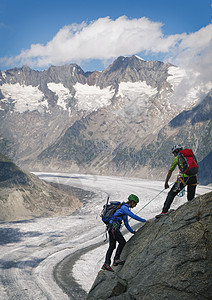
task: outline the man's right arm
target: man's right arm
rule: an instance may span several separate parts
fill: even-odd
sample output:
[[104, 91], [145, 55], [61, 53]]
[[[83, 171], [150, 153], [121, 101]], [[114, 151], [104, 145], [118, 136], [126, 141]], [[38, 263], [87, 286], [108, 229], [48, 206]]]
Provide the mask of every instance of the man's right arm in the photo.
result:
[[168, 182], [171, 177], [172, 173], [172, 172], [173, 171], [169, 170], [166, 177], [165, 184], [165, 189], [169, 188], [169, 186]]
[[175, 169], [178, 163], [178, 157], [176, 156], [173, 160], [170, 168], [167, 174], [165, 182], [165, 189], [169, 188], [169, 186], [168, 182], [171, 177], [172, 173]]

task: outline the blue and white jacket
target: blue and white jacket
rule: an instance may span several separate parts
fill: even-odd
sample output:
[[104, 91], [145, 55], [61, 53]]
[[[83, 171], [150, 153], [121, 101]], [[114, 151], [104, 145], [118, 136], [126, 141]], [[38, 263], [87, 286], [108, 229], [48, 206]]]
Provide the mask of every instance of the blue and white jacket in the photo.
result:
[[121, 208], [116, 211], [111, 218], [111, 221], [110, 219], [109, 224], [112, 224], [113, 222], [117, 223], [121, 225], [122, 221], [124, 221], [124, 225], [132, 234], [134, 231], [130, 226], [128, 222], [128, 216], [136, 220], [141, 222], [145, 222], [146, 220], [142, 218], [141, 218], [130, 211], [132, 210], [129, 209], [129, 205], [126, 203], [122, 205]]

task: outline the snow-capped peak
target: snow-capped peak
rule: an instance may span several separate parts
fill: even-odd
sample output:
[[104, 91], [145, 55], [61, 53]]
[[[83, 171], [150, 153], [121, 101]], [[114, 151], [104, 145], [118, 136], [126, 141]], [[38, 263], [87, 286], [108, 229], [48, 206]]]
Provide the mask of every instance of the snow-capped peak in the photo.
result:
[[135, 57], [143, 61], [146, 61], [144, 59], [136, 55], [135, 56]]

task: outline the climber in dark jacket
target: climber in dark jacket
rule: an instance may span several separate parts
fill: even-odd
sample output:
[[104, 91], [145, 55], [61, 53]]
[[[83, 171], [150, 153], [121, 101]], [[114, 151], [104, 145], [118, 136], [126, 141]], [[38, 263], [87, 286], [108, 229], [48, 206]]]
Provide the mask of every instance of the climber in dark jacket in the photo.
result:
[[116, 251], [114, 258], [113, 266], [122, 265], [123, 265], [125, 261], [121, 260], [120, 257], [122, 251], [126, 243], [125, 239], [120, 231], [120, 228], [123, 220], [125, 226], [131, 233], [135, 234], [136, 232], [130, 226], [128, 222], [128, 216], [138, 221], [143, 222], [149, 222], [149, 221], [139, 217], [131, 212], [130, 209], [135, 207], [139, 201], [139, 198], [135, 195], [131, 194], [128, 198], [128, 202], [127, 203], [123, 202], [112, 216], [107, 227], [107, 228], [109, 235], [109, 247], [107, 251], [104, 265], [102, 267], [103, 270], [113, 271], [114, 270], [110, 267], [111, 261], [111, 257], [113, 252], [116, 247], [116, 242], [120, 243], [119, 244]]

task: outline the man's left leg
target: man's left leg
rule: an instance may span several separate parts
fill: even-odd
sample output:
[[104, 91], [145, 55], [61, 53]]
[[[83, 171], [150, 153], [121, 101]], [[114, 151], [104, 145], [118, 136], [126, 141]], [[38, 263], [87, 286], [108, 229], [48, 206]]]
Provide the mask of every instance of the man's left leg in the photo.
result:
[[196, 188], [197, 184], [197, 178], [196, 176], [192, 176], [191, 178], [190, 176], [187, 182], [188, 187], [187, 188], [187, 200], [190, 201], [193, 199], [194, 199], [195, 195]]
[[180, 185], [179, 187], [177, 182], [176, 182], [168, 193], [168, 194], [164, 203], [163, 210], [162, 208], [162, 213], [167, 213], [176, 195], [184, 188], [184, 184], [181, 182], [180, 181]]
[[167, 213], [176, 195], [184, 188], [184, 184], [180, 181], [180, 186], [177, 181], [176, 181], [172, 188], [171, 189], [168, 193], [165, 201], [164, 204], [162, 211], [163, 212], [157, 215], [156, 214], [156, 218], [159, 218]]

